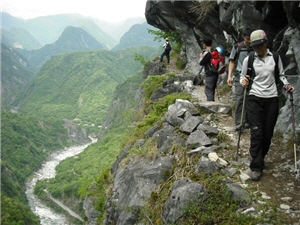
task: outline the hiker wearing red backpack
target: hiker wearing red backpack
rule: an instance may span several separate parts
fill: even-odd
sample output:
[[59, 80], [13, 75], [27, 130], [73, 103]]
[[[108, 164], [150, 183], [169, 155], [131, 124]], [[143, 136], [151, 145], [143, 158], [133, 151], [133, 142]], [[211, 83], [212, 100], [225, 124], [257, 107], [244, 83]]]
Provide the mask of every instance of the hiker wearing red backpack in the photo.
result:
[[236, 44], [233, 47], [230, 54], [229, 59], [228, 76], [227, 83], [230, 87], [234, 85], [234, 89], [235, 111], [235, 123], [237, 132], [240, 128], [245, 128], [245, 129], [249, 128], [249, 122], [248, 124], [247, 113], [243, 119], [243, 124], [240, 124], [241, 120], [242, 111], [243, 97], [243, 88], [240, 83], [240, 74], [242, 69], [242, 65], [244, 60], [253, 50], [251, 46], [250, 45], [250, 38], [251, 30], [247, 29], [246, 28], [243, 32], [243, 41]]
[[241, 85], [244, 87], [248, 94], [246, 104], [246, 109], [248, 116], [251, 131], [250, 144], [250, 149], [249, 149], [252, 159], [250, 163], [251, 175], [252, 180], [257, 181], [261, 178], [265, 165], [264, 159], [268, 152], [279, 112], [279, 101], [277, 85], [280, 81], [283, 83], [285, 91], [288, 93], [293, 92], [294, 87], [289, 84], [285, 76], [281, 59], [279, 55], [275, 58], [276, 52], [270, 52], [267, 46], [268, 40], [264, 30], [256, 30], [250, 34], [250, 46], [252, 46], [255, 52], [250, 54], [243, 62], [242, 70], [240, 80]]
[[204, 39], [201, 44], [202, 44], [203, 50], [200, 54], [200, 58], [199, 65], [204, 66], [205, 72], [205, 94], [207, 98], [207, 101], [215, 101], [215, 92], [219, 75], [220, 74], [225, 72], [226, 66], [224, 65], [225, 61], [224, 57], [221, 55], [224, 55], [225, 51], [222, 47], [218, 46], [216, 49], [212, 49], [212, 40], [210, 39]]

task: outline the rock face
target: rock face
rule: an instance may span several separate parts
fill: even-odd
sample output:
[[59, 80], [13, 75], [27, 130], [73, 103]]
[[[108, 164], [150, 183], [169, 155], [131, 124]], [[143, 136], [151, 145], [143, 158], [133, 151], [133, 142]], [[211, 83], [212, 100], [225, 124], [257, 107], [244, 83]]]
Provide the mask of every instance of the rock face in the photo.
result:
[[[205, 37], [209, 37], [213, 39], [213, 45], [223, 45], [229, 54], [230, 53], [232, 44], [243, 39], [241, 32], [246, 27], [252, 29], [264, 29], [267, 33], [270, 49], [279, 53], [282, 59], [287, 77], [290, 83], [295, 87], [294, 98], [294, 102], [300, 102], [300, 95], [299, 91], [300, 83], [300, 33], [299, 29], [300, 17], [300, 8], [297, 1], [224, 1], [220, 0], [216, 2], [198, 1], [200, 2], [184, 1], [154, 1], [148, 0], [146, 4], [145, 14], [147, 22], [151, 25], [165, 31], [174, 31], [180, 34], [182, 43], [181, 54], [186, 63], [186, 69], [190, 71], [194, 74], [198, 74], [200, 69], [198, 62], [201, 49], [199, 42]], [[278, 120], [278, 129], [282, 131], [292, 130], [289, 106], [289, 101], [287, 100], [286, 107], [282, 109], [282, 113]], [[300, 115], [300, 107], [295, 106], [295, 115]], [[196, 11], [195, 6], [202, 10]], [[295, 128], [300, 130], [299, 126]], [[211, 11], [209, 7], [213, 7]]]
[[168, 157], [160, 157], [153, 161], [149, 160], [142, 160], [138, 158], [134, 160], [126, 167], [119, 168], [115, 176], [115, 184], [112, 191], [113, 193], [108, 202], [106, 207], [107, 209], [107, 215], [105, 224], [126, 224], [130, 225], [135, 224], [138, 219], [139, 215], [138, 213], [141, 208], [150, 197], [151, 193], [160, 183], [164, 181], [164, 172], [170, 170], [173, 164], [172, 158]]
[[[112, 194], [107, 202], [106, 209], [106, 217], [105, 224], [125, 224], [129, 225], [136, 224], [139, 218], [139, 212], [155, 190], [166, 179], [165, 174], [169, 174], [172, 167], [176, 160], [170, 153], [172, 147], [178, 145], [190, 149], [190, 155], [199, 150], [203, 152], [207, 157], [202, 158], [195, 167], [195, 171], [199, 173], [206, 173], [212, 175], [217, 172], [222, 170], [226, 167], [227, 163], [215, 154], [215, 162], [210, 160], [208, 154], [212, 152], [217, 148], [213, 143], [212, 139], [218, 134], [218, 129], [210, 125], [209, 118], [202, 118], [194, 104], [186, 100], [177, 99], [175, 103], [169, 106], [165, 116], [156, 124], [144, 133], [148, 140], [142, 139], [137, 141], [133, 146], [140, 149], [142, 152], [147, 151], [147, 142], [156, 143], [158, 154], [157, 158], [151, 160], [140, 157], [133, 158], [128, 165], [123, 165], [122, 161], [129, 149], [129, 145], [125, 147], [113, 166], [111, 171], [114, 175], [114, 186], [112, 190]], [[162, 213], [162, 217], [166, 224], [176, 223], [177, 219], [182, 216], [187, 205], [193, 200], [205, 199], [205, 189], [201, 184], [192, 182], [189, 178], [181, 178], [174, 183], [172, 191], [169, 198], [166, 202]], [[230, 182], [227, 185], [233, 196], [243, 203], [244, 208], [249, 202], [249, 196], [240, 185]], [[187, 139], [183, 139], [176, 129], [177, 127], [182, 134], [188, 135]]]

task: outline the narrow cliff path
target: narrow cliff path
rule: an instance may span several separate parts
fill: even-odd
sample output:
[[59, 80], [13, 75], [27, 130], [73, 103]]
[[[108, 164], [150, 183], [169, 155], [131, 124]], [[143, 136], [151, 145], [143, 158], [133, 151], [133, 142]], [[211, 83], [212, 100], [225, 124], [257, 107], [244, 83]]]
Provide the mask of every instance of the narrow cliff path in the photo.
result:
[[[269, 153], [266, 157], [266, 167], [260, 181], [256, 182], [248, 180], [245, 185], [252, 190], [257, 200], [253, 200], [258, 204], [263, 204], [263, 201], [272, 202], [279, 208], [294, 222], [300, 223], [300, 178], [296, 176], [294, 169], [294, 156], [292, 147], [288, 148], [288, 144], [282, 144], [281, 138], [275, 132], [272, 142]], [[235, 131], [235, 125], [233, 116], [225, 114], [217, 113], [214, 120], [219, 130], [227, 134], [231, 141], [230, 145], [231, 147], [221, 152], [216, 153], [221, 157], [229, 162], [230, 167], [236, 167], [237, 172], [234, 179], [237, 183], [241, 183], [240, 174], [245, 173], [250, 175], [249, 164], [251, 158], [248, 151], [250, 144], [250, 129], [245, 130], [241, 133], [240, 144], [238, 159], [245, 162], [243, 169], [239, 166], [235, 166], [237, 145], [239, 132]], [[196, 86], [193, 94], [197, 97], [199, 102], [206, 102], [206, 98], [204, 92], [204, 85]], [[229, 100], [229, 96], [219, 96], [219, 92], [216, 92], [216, 103], [221, 102], [219, 103], [234, 104]], [[181, 73], [172, 62], [166, 66], [169, 72]]]

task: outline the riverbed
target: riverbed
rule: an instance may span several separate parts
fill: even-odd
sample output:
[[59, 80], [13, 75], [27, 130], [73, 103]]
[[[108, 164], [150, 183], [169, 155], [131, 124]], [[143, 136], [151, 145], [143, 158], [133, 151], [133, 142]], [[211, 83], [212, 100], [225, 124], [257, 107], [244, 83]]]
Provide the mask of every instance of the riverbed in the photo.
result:
[[[91, 142], [83, 145], [74, 146], [52, 153], [45, 162], [44, 162], [39, 170], [35, 172], [33, 178], [29, 180], [26, 184], [26, 189], [25, 193], [29, 202], [29, 205], [34, 214], [39, 217], [42, 225], [71, 225], [63, 214], [59, 214], [55, 212], [50, 208], [42, 203], [33, 193], [35, 185], [38, 180], [54, 178], [56, 174], [55, 167], [63, 160], [67, 158], [76, 156], [83, 151], [87, 147], [91, 144], [97, 141], [96, 139], [91, 139]], [[65, 210], [69, 211], [67, 206], [62, 206]], [[80, 219], [82, 218], [79, 215], [74, 216]]]

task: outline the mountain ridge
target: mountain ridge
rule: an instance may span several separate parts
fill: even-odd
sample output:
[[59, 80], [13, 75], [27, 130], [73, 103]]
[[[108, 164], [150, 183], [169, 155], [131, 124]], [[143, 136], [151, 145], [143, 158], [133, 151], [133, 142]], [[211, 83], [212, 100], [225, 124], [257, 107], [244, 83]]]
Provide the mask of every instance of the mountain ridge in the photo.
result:
[[29, 19], [25, 20], [23, 19], [17, 18], [5, 12], [0, 12], [2, 20], [1, 27], [9, 30], [14, 27], [18, 28], [22, 28], [26, 30], [37, 40], [43, 45], [52, 43], [56, 41], [63, 31], [67, 26], [72, 26], [79, 27], [84, 29], [97, 39], [100, 43], [104, 45], [109, 49], [115, 46], [123, 34], [128, 31], [131, 26], [135, 24], [140, 23], [145, 21], [145, 19], [139, 18], [130, 18], [122, 22], [116, 24], [103, 21], [98, 19], [80, 15], [81, 14], [62, 14], [39, 17], [33, 19]]
[[73, 27], [69, 26], [71, 27], [66, 27], [59, 39], [52, 44], [48, 44], [37, 50], [33, 50], [28, 53], [27, 57], [29, 60], [31, 66], [38, 68], [46, 61], [50, 59], [53, 55], [64, 53], [77, 51], [94, 50], [101, 49], [105, 48], [97, 40], [83, 29], [77, 27]]

